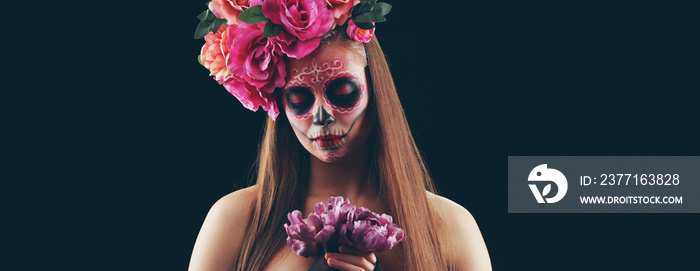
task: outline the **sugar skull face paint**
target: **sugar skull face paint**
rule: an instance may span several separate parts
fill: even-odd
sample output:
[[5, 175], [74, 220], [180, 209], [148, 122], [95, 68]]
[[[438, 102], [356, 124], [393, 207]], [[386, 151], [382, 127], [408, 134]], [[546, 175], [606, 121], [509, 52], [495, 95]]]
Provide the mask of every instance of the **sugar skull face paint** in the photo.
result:
[[302, 59], [289, 59], [287, 65], [287, 83], [282, 91], [282, 95], [285, 111], [290, 123], [302, 145], [313, 155], [324, 162], [333, 162], [341, 160], [354, 150], [363, 145], [371, 129], [371, 121], [366, 118], [366, 111], [369, 98], [368, 87], [365, 71], [365, 65], [353, 57], [352, 52], [341, 46], [332, 45], [328, 47], [322, 47], [317, 51]]

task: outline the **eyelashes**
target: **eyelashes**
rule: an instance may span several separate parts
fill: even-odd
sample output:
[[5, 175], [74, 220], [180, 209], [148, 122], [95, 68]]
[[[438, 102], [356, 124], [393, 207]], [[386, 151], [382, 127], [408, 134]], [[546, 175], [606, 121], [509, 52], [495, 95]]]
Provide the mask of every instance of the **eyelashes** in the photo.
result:
[[[348, 108], [355, 106], [359, 102], [361, 91], [360, 85], [357, 79], [353, 77], [340, 77], [331, 81], [326, 87], [326, 96], [329, 102], [337, 107]], [[303, 115], [307, 113], [312, 109], [315, 99], [314, 93], [310, 88], [302, 86], [295, 86], [287, 88], [284, 92], [287, 104], [291, 112], [297, 115]]]
[[285, 89], [285, 94], [288, 106], [290, 110], [293, 113], [297, 115], [302, 115], [306, 113], [310, 110], [314, 103], [314, 96], [312, 91], [306, 87], [296, 86]]
[[341, 77], [332, 81], [327, 85], [326, 90], [326, 94], [329, 101], [336, 106], [346, 108], [353, 107], [359, 100], [361, 92], [360, 85], [357, 79], [353, 77]]

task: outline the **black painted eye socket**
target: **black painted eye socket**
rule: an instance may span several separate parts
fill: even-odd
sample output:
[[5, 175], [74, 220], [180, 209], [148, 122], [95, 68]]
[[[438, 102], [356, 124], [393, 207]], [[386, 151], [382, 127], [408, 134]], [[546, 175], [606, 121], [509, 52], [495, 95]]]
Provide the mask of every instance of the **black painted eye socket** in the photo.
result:
[[314, 103], [314, 96], [312, 91], [309, 88], [298, 86], [286, 88], [285, 93], [287, 104], [291, 112], [297, 115], [302, 115], [308, 112], [312, 107]]
[[361, 92], [360, 84], [356, 78], [352, 77], [341, 77], [336, 79], [329, 83], [326, 90], [326, 94], [329, 101], [333, 104], [339, 107], [348, 108], [356, 105], [359, 100]]

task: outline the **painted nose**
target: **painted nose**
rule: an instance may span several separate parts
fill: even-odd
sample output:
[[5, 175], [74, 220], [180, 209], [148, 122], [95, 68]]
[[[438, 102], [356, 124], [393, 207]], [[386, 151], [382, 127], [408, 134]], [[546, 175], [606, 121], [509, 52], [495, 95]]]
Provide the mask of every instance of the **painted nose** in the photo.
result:
[[331, 124], [335, 121], [334, 117], [327, 112], [324, 108], [323, 106], [319, 106], [318, 110], [315, 113], [313, 117], [313, 123], [316, 125], [322, 126], [326, 126]]

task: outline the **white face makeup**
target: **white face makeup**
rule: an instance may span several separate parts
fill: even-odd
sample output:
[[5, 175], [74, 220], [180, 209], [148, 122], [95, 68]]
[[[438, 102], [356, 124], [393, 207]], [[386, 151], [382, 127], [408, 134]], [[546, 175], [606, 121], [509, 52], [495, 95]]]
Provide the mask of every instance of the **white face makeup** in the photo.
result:
[[340, 46], [324, 47], [302, 59], [289, 59], [287, 63], [287, 83], [283, 89], [282, 94], [285, 111], [290, 123], [302, 145], [313, 155], [324, 162], [333, 162], [341, 160], [347, 156], [350, 152], [363, 144], [371, 129], [370, 121], [366, 119], [366, 110], [369, 98], [367, 82], [364, 65], [355, 59], [349, 50]]

